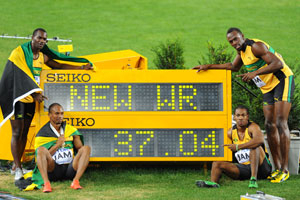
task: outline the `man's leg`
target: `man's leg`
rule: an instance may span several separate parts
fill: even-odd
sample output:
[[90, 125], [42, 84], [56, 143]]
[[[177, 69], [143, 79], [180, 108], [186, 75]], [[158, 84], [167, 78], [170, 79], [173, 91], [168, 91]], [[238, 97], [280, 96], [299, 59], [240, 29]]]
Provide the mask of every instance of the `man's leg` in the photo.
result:
[[213, 163], [211, 173], [211, 183], [210, 181], [198, 180], [196, 181], [196, 185], [199, 187], [218, 188], [219, 186], [220, 185], [218, 183], [223, 171], [227, 176], [228, 176], [234, 179], [238, 179], [239, 177], [239, 173], [240, 173], [238, 168], [235, 164], [228, 162], [224, 162], [216, 161], [214, 162]]
[[275, 105], [276, 125], [279, 133], [280, 139], [280, 151], [282, 156], [281, 161], [281, 170], [276, 177], [270, 182], [274, 183], [280, 183], [288, 179], [289, 178], [288, 163], [289, 154], [290, 142], [290, 132], [288, 126], [288, 117], [291, 107], [291, 103], [284, 101], [280, 101], [275, 103]]
[[280, 139], [280, 151], [282, 156], [281, 163], [281, 170], [285, 172], [289, 171], [288, 170], [288, 160], [289, 156], [290, 140], [290, 131], [288, 125], [288, 118], [291, 107], [291, 103], [283, 101], [281, 101], [275, 103], [276, 123], [277, 128], [279, 133]]
[[251, 176], [249, 186], [249, 188], [258, 188], [257, 181], [258, 172], [258, 168], [263, 162], [265, 155], [264, 151], [261, 146], [256, 148], [250, 150], [250, 158]]
[[258, 168], [263, 162], [265, 158], [265, 153], [262, 147], [261, 146], [254, 149], [251, 149], [250, 152], [250, 160], [251, 172], [251, 176], [257, 178]]
[[89, 163], [90, 154], [91, 148], [88, 146], [84, 146], [79, 149], [79, 150], [73, 161], [73, 167], [76, 172], [76, 174], [71, 185], [72, 188], [75, 189], [79, 189], [83, 188], [79, 185], [79, 180], [83, 174], [87, 167]]
[[24, 119], [17, 119], [15, 120], [10, 120], [12, 129], [11, 147], [11, 151], [13, 156], [14, 162], [16, 168], [21, 168], [21, 156], [20, 156], [22, 140], [21, 142], [24, 125]]
[[20, 150], [19, 153], [19, 157], [22, 158], [24, 151], [26, 146], [28, 133], [32, 120], [33, 119], [24, 119], [24, 126], [21, 138], [21, 145], [19, 149]]
[[278, 130], [276, 124], [276, 115], [274, 109], [274, 105], [265, 105], [264, 107], [263, 105], [263, 110], [265, 118], [265, 126], [267, 134], [267, 139], [268, 143], [273, 159], [276, 171], [281, 169], [281, 161], [280, 144], [280, 140]]
[[44, 188], [43, 192], [50, 192], [52, 191], [50, 183], [48, 176], [48, 172], [52, 172], [54, 170], [55, 166], [55, 162], [52, 158], [51, 155], [47, 149], [43, 147], [39, 147], [37, 154], [37, 165], [44, 182]]
[[223, 172], [228, 176], [233, 179], [238, 179], [240, 173], [238, 167], [234, 164], [230, 162], [215, 161], [212, 165], [211, 176], [211, 181], [217, 183], [218, 183], [222, 173]]

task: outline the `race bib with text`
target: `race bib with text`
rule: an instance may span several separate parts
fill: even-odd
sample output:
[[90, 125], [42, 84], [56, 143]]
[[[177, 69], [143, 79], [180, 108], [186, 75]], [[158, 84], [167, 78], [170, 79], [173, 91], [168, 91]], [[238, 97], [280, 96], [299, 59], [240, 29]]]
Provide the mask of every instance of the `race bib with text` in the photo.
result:
[[235, 156], [237, 160], [240, 164], [247, 162], [250, 160], [250, 149], [242, 149], [235, 153]]
[[267, 84], [263, 81], [262, 81], [260, 77], [258, 76], [254, 77], [252, 80], [256, 85], [256, 86], [260, 88], [261, 87], [265, 86]]
[[72, 162], [73, 158], [73, 151], [71, 149], [63, 148], [59, 148], [52, 157], [55, 161], [56, 163], [60, 165], [63, 164], [68, 164]]

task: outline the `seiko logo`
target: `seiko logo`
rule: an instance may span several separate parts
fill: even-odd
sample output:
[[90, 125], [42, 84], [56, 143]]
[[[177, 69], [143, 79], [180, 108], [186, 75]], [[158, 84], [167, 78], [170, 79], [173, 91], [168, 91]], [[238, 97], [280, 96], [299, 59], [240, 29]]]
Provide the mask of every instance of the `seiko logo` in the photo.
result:
[[58, 73], [50, 73], [48, 74], [47, 75], [47, 82], [89, 82], [91, 80], [91, 76], [88, 74], [83, 74], [77, 73], [72, 74]]
[[95, 119], [91, 118], [64, 118], [64, 119], [67, 123], [68, 124], [72, 125], [73, 126], [85, 127], [86, 126], [93, 126], [95, 123]]

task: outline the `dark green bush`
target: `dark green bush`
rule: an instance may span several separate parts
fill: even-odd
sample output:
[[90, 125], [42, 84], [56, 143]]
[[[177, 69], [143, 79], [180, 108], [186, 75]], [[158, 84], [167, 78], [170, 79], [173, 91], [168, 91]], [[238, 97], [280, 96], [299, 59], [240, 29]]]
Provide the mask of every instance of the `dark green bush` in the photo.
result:
[[220, 44], [219, 46], [215, 47], [213, 43], [214, 42], [208, 41], [207, 43], [208, 53], [204, 55], [201, 55], [201, 59], [197, 62], [201, 65], [204, 64], [222, 64], [227, 63], [232, 61], [233, 56], [233, 52], [228, 49], [228, 45], [224, 44]]
[[173, 41], [169, 40], [168, 39], [165, 43], [161, 43], [157, 46], [156, 46], [151, 49], [155, 54], [154, 64], [155, 64], [158, 69], [185, 69], [184, 65], [184, 61], [183, 52], [184, 52], [183, 47], [179, 39]]

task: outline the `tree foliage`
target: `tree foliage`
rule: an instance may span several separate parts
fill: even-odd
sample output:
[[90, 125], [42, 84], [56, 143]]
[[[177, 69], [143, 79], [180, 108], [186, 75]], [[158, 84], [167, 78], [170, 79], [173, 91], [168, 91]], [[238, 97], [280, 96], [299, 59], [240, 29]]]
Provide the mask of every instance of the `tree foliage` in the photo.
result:
[[185, 69], [184, 64], [184, 59], [183, 54], [184, 50], [182, 45], [179, 39], [173, 40], [175, 41], [168, 40], [164, 43], [161, 43], [151, 49], [155, 54], [154, 62], [157, 68], [162, 69]]

